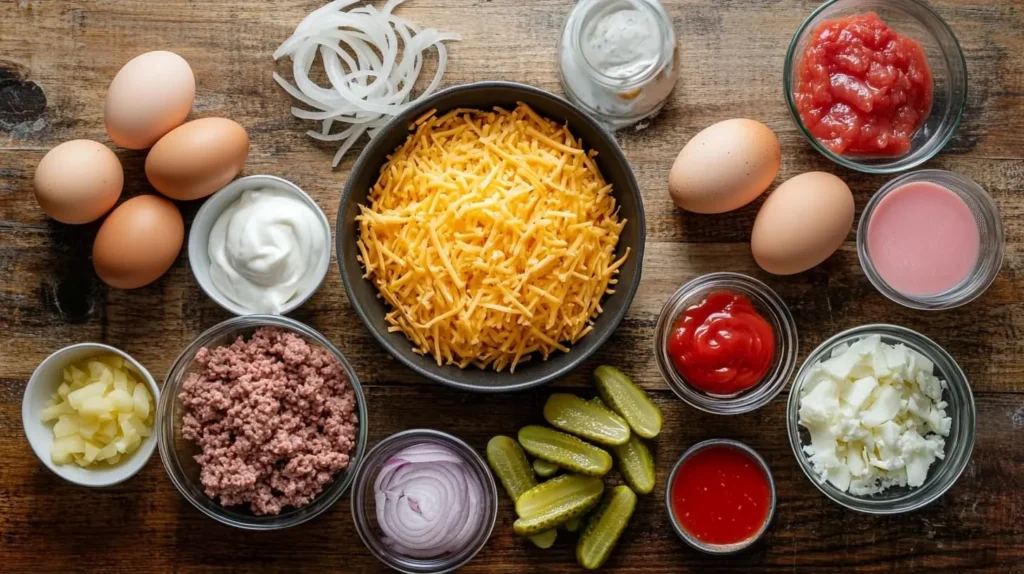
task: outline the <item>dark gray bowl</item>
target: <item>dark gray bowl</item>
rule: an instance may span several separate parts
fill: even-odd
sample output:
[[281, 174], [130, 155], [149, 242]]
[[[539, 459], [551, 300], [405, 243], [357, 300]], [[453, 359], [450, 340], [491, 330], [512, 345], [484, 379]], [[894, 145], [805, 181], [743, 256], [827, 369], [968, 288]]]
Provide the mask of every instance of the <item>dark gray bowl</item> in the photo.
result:
[[[507, 82], [482, 82], [453, 87], [437, 93], [412, 107], [389, 123], [364, 149], [354, 166], [339, 206], [336, 228], [336, 247], [341, 276], [351, 304], [362, 321], [373, 335], [395, 358], [426, 377], [456, 388], [481, 392], [513, 391], [537, 386], [569, 373], [602, 346], [622, 320], [633, 298], [640, 280], [645, 240], [644, 211], [639, 189], [628, 163], [611, 134], [601, 127], [588, 115], [560, 97], [530, 86]], [[540, 114], [557, 122], [566, 122], [575, 136], [582, 138], [585, 147], [598, 151], [596, 162], [603, 175], [612, 185], [621, 216], [627, 219], [617, 247], [619, 255], [629, 246], [632, 252], [621, 268], [616, 292], [601, 303], [604, 311], [596, 320], [593, 331], [570, 348], [568, 353], [554, 352], [545, 362], [539, 356], [517, 366], [515, 373], [480, 370], [475, 367], [438, 366], [431, 357], [414, 354], [411, 343], [402, 332], [388, 333], [385, 321], [386, 305], [373, 284], [363, 277], [363, 268], [357, 259], [358, 249], [356, 245], [358, 205], [366, 202], [369, 191], [376, 182], [387, 156], [406, 140], [410, 123], [430, 109], [437, 109], [439, 114], [456, 107], [489, 109], [496, 105], [511, 108], [519, 102], [526, 103]]]

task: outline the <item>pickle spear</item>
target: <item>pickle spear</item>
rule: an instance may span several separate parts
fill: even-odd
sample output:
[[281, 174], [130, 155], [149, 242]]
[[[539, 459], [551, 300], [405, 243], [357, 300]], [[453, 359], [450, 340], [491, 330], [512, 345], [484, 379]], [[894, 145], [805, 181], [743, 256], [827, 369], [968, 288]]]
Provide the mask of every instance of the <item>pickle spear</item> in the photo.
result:
[[577, 544], [576, 553], [578, 563], [585, 568], [591, 570], [600, 568], [606, 561], [628, 523], [635, 509], [637, 496], [628, 486], [617, 486], [610, 490], [605, 496], [601, 504], [588, 520], [587, 527], [580, 536]]
[[[486, 456], [489, 465], [498, 478], [514, 504], [522, 494], [537, 485], [533, 471], [519, 443], [510, 437], [499, 435], [492, 438], [488, 443], [486, 449]], [[557, 535], [557, 531], [553, 529], [530, 537], [531, 542], [540, 548], [545, 549], [550, 548], [553, 544]]]
[[556, 464], [564, 469], [592, 476], [602, 476], [610, 470], [613, 461], [609, 453], [574, 436], [552, 429], [534, 425], [521, 428], [518, 434], [519, 443], [529, 454]]
[[537, 534], [529, 537], [529, 539], [536, 547], [543, 549], [547, 549], [554, 545], [557, 538], [557, 528], [552, 528]]
[[538, 458], [534, 460], [532, 464], [533, 470], [538, 477], [545, 478], [549, 478], [558, 473], [561, 469], [559, 466], [543, 459]]
[[544, 406], [543, 413], [546, 420], [556, 428], [605, 445], [620, 445], [629, 440], [630, 428], [626, 420], [609, 410], [571, 394], [557, 393], [551, 395]]
[[648, 494], [654, 489], [656, 477], [653, 458], [648, 447], [640, 437], [634, 434], [626, 444], [610, 447], [621, 474], [632, 489], [639, 494]]
[[644, 438], [654, 438], [661, 430], [663, 421], [661, 412], [642, 389], [633, 383], [631, 379], [619, 370], [610, 366], [599, 366], [594, 373], [594, 377], [597, 388], [602, 399], [611, 409], [623, 417], [635, 433]]
[[520, 518], [514, 522], [514, 531], [521, 536], [529, 536], [554, 528], [584, 513], [595, 505], [599, 501], [604, 490], [603, 481], [598, 477], [571, 474], [558, 476], [533, 488], [522, 495], [516, 502], [516, 511]]
[[523, 450], [517, 441], [507, 436], [499, 435], [492, 438], [488, 443], [486, 449], [486, 455], [489, 465], [496, 475], [511, 499], [514, 503], [525, 492], [537, 485], [537, 480]]

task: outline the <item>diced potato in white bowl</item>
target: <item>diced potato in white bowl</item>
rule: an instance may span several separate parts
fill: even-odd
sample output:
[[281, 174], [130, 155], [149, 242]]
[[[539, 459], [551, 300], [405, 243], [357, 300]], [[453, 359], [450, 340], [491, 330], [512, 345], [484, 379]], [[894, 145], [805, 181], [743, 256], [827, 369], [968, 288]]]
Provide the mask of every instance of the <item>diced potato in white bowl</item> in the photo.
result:
[[59, 350], [43, 361], [32, 375], [26, 388], [22, 406], [22, 414], [25, 433], [35, 454], [48, 469], [71, 483], [94, 487], [110, 486], [128, 479], [145, 465], [154, 452], [157, 440], [154, 431], [155, 405], [159, 395], [155, 380], [145, 368], [127, 354], [113, 347], [94, 343], [82, 343]]

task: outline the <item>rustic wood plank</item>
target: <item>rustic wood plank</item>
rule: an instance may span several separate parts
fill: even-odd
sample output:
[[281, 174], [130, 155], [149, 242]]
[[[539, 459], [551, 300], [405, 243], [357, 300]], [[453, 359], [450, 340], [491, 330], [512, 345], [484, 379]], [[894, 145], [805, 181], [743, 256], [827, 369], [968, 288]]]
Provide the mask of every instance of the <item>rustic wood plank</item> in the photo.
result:
[[[760, 118], [778, 133], [785, 154], [777, 183], [809, 169], [833, 172], [850, 182], [859, 211], [888, 177], [859, 175], [831, 164], [803, 142], [781, 97], [781, 69], [791, 35], [819, 0], [665, 0], [680, 42], [682, 79], [661, 116], [646, 130], [625, 132], [619, 138], [643, 191], [649, 237], [642, 284], [625, 321], [599, 355], [556, 386], [588, 390], [590, 373], [599, 363], [618, 364], [655, 395], [666, 416], [666, 431], [658, 440], [659, 489], [641, 502], [640, 512], [607, 569], [625, 572], [892, 571], [906, 570], [1024, 572], [1024, 493], [1024, 283], [1024, 36], [1024, 7], [1012, 0], [938, 0], [930, 2], [956, 31], [967, 58], [971, 80], [967, 114], [953, 142], [928, 165], [972, 176], [997, 199], [1006, 225], [1007, 251], [1003, 272], [983, 298], [959, 310], [925, 315], [898, 307], [874, 291], [859, 269], [853, 232], [837, 256], [808, 273], [786, 278], [767, 276], [752, 263], [747, 242], [758, 203], [726, 216], [698, 216], [677, 211], [666, 194], [667, 171], [687, 138], [717, 120], [740, 116]], [[31, 193], [32, 172], [46, 150], [64, 140], [85, 137], [109, 143], [103, 131], [103, 100], [109, 80], [129, 57], [153, 49], [175, 49], [191, 63], [199, 82], [194, 117], [226, 115], [245, 125], [253, 141], [244, 174], [269, 173], [291, 178], [311, 194], [333, 220], [352, 159], [331, 171], [332, 146], [311, 142], [303, 133], [310, 125], [287, 114], [293, 102], [269, 77], [273, 70], [288, 72], [288, 62], [273, 63], [269, 54], [320, 0], [110, 1], [12, 0], [0, 3], [0, 439], [0, 572], [85, 571], [381, 571], [354, 534], [347, 498], [314, 522], [286, 532], [250, 534], [220, 526], [194, 510], [175, 493], [156, 457], [129, 483], [99, 492], [69, 486], [47, 472], [32, 456], [21, 431], [20, 402], [25, 382], [42, 357], [61, 346], [86, 340], [104, 341], [129, 351], [161, 378], [180, 349], [204, 329], [229, 316], [200, 292], [183, 253], [167, 277], [133, 293], [108, 289], [93, 276], [88, 256], [97, 226], [65, 227], [44, 218]], [[921, 512], [877, 519], [846, 512], [819, 495], [798, 470], [785, 436], [783, 396], [759, 412], [737, 417], [710, 417], [685, 406], [668, 391], [653, 363], [652, 329], [663, 300], [686, 280], [717, 269], [749, 273], [770, 283], [792, 307], [801, 334], [801, 358], [833, 332], [868, 322], [891, 322], [917, 329], [947, 347], [970, 377], [978, 402], [978, 445], [966, 474], [947, 496]], [[344, 349], [369, 392], [371, 443], [410, 425], [450, 430], [481, 449], [490, 436], [536, 419], [549, 388], [492, 398], [432, 386], [399, 365], [378, 347], [353, 314], [335, 271], [321, 289], [294, 317], [315, 326]], [[661, 503], [666, 475], [679, 453], [694, 441], [722, 435], [746, 441], [767, 457], [778, 482], [781, 506], [766, 540], [748, 553], [726, 559], [701, 556], [674, 538]], [[487, 79], [519, 80], [559, 93], [554, 46], [571, 3], [566, 0], [411, 0], [399, 9], [415, 21], [463, 33], [464, 41], [452, 45], [445, 86]], [[510, 535], [511, 506], [503, 501], [496, 534], [466, 572], [578, 572], [567, 536], [546, 553]], [[152, 191], [142, 173], [145, 152], [116, 150], [126, 170], [126, 197]], [[199, 207], [194, 203], [181, 205], [187, 223]]]

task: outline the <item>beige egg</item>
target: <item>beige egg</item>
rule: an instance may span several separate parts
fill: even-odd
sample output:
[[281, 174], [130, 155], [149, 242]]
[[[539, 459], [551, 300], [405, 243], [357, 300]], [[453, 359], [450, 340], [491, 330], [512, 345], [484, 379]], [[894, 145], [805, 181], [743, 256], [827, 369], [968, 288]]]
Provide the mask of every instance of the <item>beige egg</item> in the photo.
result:
[[751, 247], [755, 261], [765, 270], [776, 275], [788, 275], [803, 272], [823, 262], [839, 248], [848, 236], [854, 220], [854, 200], [848, 185], [835, 175], [822, 172], [808, 172], [789, 179], [768, 196], [757, 215], [752, 232]]
[[60, 222], [71, 224], [84, 224], [98, 219], [115, 205], [123, 189], [124, 175], [120, 161], [110, 149], [98, 142], [82, 139], [65, 142], [51, 149], [42, 159], [36, 169], [34, 177], [35, 195], [40, 206], [47, 215]]
[[130, 149], [144, 149], [152, 146], [163, 136], [182, 123], [191, 110], [195, 94], [195, 77], [188, 63], [179, 55], [166, 51], [154, 51], [139, 55], [124, 65], [111, 82], [106, 99], [104, 110], [106, 130], [111, 139], [120, 146]]
[[669, 192], [676, 205], [688, 211], [707, 214], [722, 213], [737, 209], [753, 201], [769, 187], [776, 177], [781, 165], [781, 150], [779, 142], [773, 131], [762, 123], [748, 119], [730, 119], [709, 126], [694, 136], [679, 153], [669, 173]]
[[243, 168], [249, 149], [249, 138], [244, 128], [232, 120], [221, 118], [203, 118], [186, 123], [167, 134], [151, 149], [146, 159], [145, 167], [146, 175], [153, 187], [170, 198], [180, 200], [193, 200], [212, 194], [231, 181]]
[[179, 210], [170, 200], [151, 194], [134, 197], [118, 206], [105, 220], [96, 237], [93, 248], [93, 264], [99, 278], [112, 287], [123, 289], [139, 288], [156, 280], [170, 269], [177, 257], [184, 240], [184, 224]]

